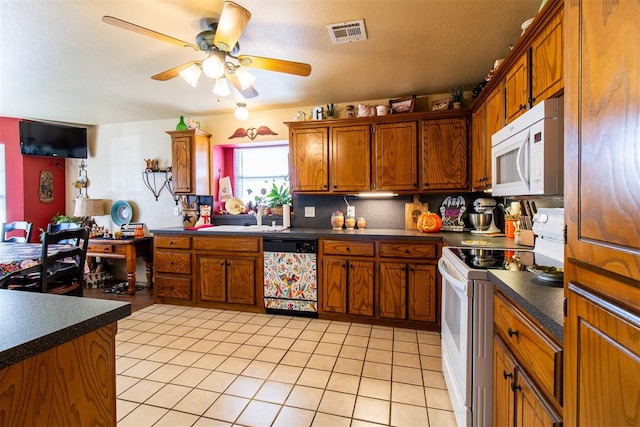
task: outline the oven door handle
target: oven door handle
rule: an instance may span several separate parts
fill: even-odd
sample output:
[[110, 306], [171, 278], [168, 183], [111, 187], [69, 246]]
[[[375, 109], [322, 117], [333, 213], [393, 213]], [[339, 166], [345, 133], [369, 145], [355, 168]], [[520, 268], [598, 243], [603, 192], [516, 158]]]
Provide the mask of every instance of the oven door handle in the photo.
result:
[[461, 292], [466, 295], [468, 290], [467, 281], [463, 281], [456, 278], [451, 274], [449, 272], [445, 263], [444, 258], [441, 257], [438, 261], [438, 269], [441, 274], [452, 286], [457, 292]]

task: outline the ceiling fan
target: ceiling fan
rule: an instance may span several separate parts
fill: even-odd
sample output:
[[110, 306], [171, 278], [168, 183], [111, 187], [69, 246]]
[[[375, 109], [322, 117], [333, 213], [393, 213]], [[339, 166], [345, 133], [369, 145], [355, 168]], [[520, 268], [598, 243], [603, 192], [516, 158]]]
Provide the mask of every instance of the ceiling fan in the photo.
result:
[[[194, 50], [206, 52], [208, 56], [202, 60], [191, 61], [164, 71], [152, 76], [153, 80], [166, 81], [172, 79], [180, 75], [188, 83], [195, 87], [201, 72], [215, 80], [214, 94], [221, 96], [230, 95], [228, 80], [244, 98], [252, 98], [258, 96], [256, 89], [252, 86], [255, 78], [242, 67], [250, 67], [302, 76], [308, 76], [311, 71], [311, 66], [305, 63], [248, 55], [237, 55], [240, 49], [238, 41], [251, 17], [251, 13], [240, 5], [230, 1], [226, 1], [223, 6], [219, 21], [209, 25], [209, 29], [199, 33], [196, 37], [196, 44], [183, 41], [111, 16], [103, 16], [103, 22], [112, 25], [182, 47], [188, 47]], [[237, 64], [228, 59], [235, 59]]]

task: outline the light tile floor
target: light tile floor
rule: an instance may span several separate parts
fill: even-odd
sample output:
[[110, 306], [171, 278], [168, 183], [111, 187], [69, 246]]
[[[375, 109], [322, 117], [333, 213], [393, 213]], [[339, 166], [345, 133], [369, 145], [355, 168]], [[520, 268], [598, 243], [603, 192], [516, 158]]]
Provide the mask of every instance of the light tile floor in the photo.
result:
[[441, 369], [439, 333], [323, 320], [167, 305], [153, 305], [140, 310], [119, 322], [116, 340], [118, 426], [265, 426], [284, 427], [325, 426], [456, 426]]

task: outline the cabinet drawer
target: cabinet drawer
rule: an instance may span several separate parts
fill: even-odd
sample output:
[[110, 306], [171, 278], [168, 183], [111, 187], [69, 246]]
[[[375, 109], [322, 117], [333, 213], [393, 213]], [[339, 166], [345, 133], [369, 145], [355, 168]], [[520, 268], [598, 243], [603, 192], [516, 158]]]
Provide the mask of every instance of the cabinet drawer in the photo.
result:
[[400, 242], [381, 242], [379, 245], [379, 251], [380, 257], [418, 258], [423, 259], [437, 259], [437, 244], [414, 243]]
[[375, 252], [374, 246], [374, 242], [370, 241], [361, 241], [339, 240], [322, 240], [322, 250], [324, 255], [349, 255], [366, 256], [373, 257]]
[[196, 237], [194, 244], [196, 250], [211, 250], [229, 252], [260, 252], [260, 244], [261, 238], [249, 237], [228, 237], [217, 236], [213, 237]]
[[500, 335], [521, 364], [530, 375], [535, 378], [536, 382], [550, 394], [554, 396], [561, 402], [562, 396], [562, 348], [555, 343], [521, 313], [519, 309], [506, 300], [500, 293], [496, 293], [494, 300], [494, 320], [496, 332]]
[[164, 297], [186, 299], [191, 299], [191, 278], [187, 277], [164, 275], [156, 275], [154, 287], [156, 296], [159, 297]]
[[191, 249], [191, 236], [155, 236], [155, 246], [158, 248], [186, 249]]
[[154, 258], [154, 267], [156, 271], [161, 272], [184, 274], [191, 274], [191, 256], [189, 252], [178, 252], [156, 251]]
[[89, 244], [87, 247], [87, 252], [90, 253], [101, 253], [108, 254], [116, 252], [114, 245], [95, 245]]

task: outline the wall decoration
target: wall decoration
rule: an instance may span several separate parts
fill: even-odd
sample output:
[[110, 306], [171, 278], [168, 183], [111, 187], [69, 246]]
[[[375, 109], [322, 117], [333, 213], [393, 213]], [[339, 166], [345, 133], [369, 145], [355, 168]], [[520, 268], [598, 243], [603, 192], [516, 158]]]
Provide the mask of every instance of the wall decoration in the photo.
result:
[[244, 128], [238, 128], [228, 139], [247, 137], [253, 140], [259, 135], [263, 136], [266, 135], [279, 135], [272, 131], [269, 127], [265, 126], [261, 126], [256, 129], [252, 127], [245, 130]]
[[447, 196], [442, 203], [440, 207], [440, 214], [442, 218], [442, 231], [453, 231], [462, 232], [464, 228], [464, 222], [461, 218], [466, 211], [466, 203], [464, 197], [460, 196]]
[[449, 99], [445, 98], [441, 99], [439, 99], [432, 102], [431, 105], [431, 110], [433, 111], [444, 110], [448, 109], [449, 103]]
[[50, 203], [54, 200], [53, 183], [53, 175], [52, 171], [46, 170], [41, 170], [40, 173], [39, 194], [39, 198], [40, 202], [45, 203]]
[[80, 191], [77, 197], [78, 198], [84, 197], [88, 197], [87, 191], [87, 187], [89, 183], [86, 170], [86, 165], [83, 159], [80, 163], [78, 179], [71, 184]]

